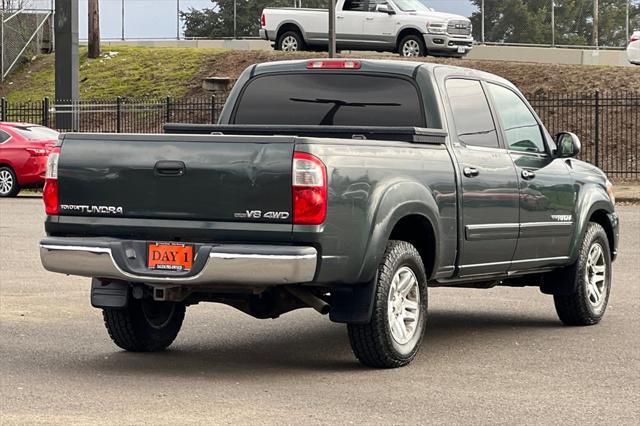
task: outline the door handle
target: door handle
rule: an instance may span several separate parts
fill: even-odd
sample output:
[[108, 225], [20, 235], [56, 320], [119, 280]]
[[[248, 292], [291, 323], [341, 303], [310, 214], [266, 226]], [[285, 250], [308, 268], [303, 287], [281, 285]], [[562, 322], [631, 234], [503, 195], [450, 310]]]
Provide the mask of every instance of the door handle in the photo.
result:
[[339, 15], [335, 17], [338, 19], [344, 19], [344, 16], [341, 16]]
[[154, 173], [158, 176], [175, 177], [184, 176], [186, 169], [184, 162], [180, 161], [158, 161], [155, 165], [154, 169]]
[[463, 170], [463, 174], [467, 177], [473, 178], [471, 177], [476, 177], [479, 175], [479, 171], [477, 168], [473, 167], [465, 167]]
[[535, 172], [527, 170], [523, 170], [521, 174], [522, 178], [525, 180], [530, 180], [536, 177]]
[[374, 20], [374, 17], [366, 17], [365, 19], [368, 21], [370, 21]]

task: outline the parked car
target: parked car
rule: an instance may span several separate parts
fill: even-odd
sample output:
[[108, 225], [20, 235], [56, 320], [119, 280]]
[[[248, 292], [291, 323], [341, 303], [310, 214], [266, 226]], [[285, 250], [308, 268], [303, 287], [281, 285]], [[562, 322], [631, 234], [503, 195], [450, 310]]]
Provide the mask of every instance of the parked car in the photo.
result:
[[630, 40], [629, 45], [627, 49], [627, 55], [629, 62], [636, 65], [640, 65], [640, 31], [635, 31]]
[[14, 123], [0, 122], [0, 197], [13, 197], [17, 195], [21, 188], [35, 188], [44, 186], [47, 157], [51, 149], [58, 139], [58, 133], [46, 127], [23, 123]]
[[[462, 16], [433, 11], [418, 0], [337, 0], [336, 6], [337, 49], [384, 51], [396, 52], [403, 56], [411, 57], [428, 55], [461, 57], [467, 54], [473, 47], [472, 26], [470, 20]], [[326, 9], [268, 8], [262, 12], [260, 35], [262, 39], [272, 41], [276, 50], [286, 51], [316, 50], [327, 47], [328, 42], [328, 13]]]
[[40, 242], [41, 261], [48, 271], [91, 277], [91, 305], [102, 309], [108, 333], [117, 345], [129, 351], [158, 351], [170, 346], [181, 328], [187, 306], [203, 302], [225, 303], [257, 318], [274, 318], [294, 309], [310, 307], [347, 326], [354, 354], [364, 365], [395, 368], [409, 363], [418, 352], [427, 321], [428, 286], [487, 288], [495, 286], [536, 286], [553, 297], [560, 320], [569, 326], [598, 324], [607, 306], [618, 242], [618, 224], [612, 185], [601, 170], [577, 159], [581, 144], [576, 134], [560, 133], [554, 141], [516, 86], [499, 77], [469, 69], [413, 61], [327, 60], [272, 62], [251, 67], [240, 76], [221, 114], [220, 125], [166, 125], [166, 135], [65, 134], [49, 158], [48, 177], [44, 193], [47, 237]]

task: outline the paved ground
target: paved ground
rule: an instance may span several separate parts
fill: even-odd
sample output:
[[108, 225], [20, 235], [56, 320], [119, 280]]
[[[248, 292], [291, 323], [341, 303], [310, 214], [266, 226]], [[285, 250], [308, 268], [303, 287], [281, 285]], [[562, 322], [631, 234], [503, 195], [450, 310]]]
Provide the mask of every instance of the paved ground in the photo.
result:
[[0, 200], [0, 423], [116, 423], [125, 424], [250, 423], [305, 424], [309, 423], [398, 424], [446, 423], [463, 424], [514, 423], [547, 424], [637, 424], [640, 420], [640, 265], [640, 210], [637, 205], [620, 207], [623, 222], [621, 256], [615, 266], [614, 287], [607, 316], [598, 327], [566, 328], [557, 321], [551, 298], [534, 289], [451, 290], [433, 288], [430, 293], [431, 315], [427, 338], [416, 361], [409, 367], [391, 371], [373, 371], [358, 366], [351, 354], [345, 329], [308, 310], [295, 312], [273, 321], [257, 321], [222, 305], [203, 305], [190, 308], [181, 335], [168, 353], [145, 355], [124, 353], [111, 344], [102, 325], [100, 312], [89, 307], [88, 280], [46, 273], [40, 265], [36, 245], [43, 232], [40, 199]]

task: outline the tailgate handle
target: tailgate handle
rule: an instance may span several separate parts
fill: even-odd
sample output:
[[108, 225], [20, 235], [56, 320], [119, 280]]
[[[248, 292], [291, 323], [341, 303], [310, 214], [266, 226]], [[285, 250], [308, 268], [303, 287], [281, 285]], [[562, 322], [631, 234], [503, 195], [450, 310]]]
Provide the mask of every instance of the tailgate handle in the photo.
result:
[[155, 174], [159, 176], [179, 177], [184, 175], [186, 171], [186, 167], [183, 161], [158, 161], [155, 165], [154, 170]]

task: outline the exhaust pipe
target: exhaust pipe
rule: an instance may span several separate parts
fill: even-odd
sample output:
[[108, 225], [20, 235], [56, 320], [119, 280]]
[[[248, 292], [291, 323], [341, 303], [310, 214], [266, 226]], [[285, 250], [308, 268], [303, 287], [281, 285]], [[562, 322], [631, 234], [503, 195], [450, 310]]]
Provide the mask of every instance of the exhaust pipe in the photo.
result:
[[287, 286], [286, 288], [288, 292], [303, 302], [314, 309], [321, 314], [324, 315], [328, 314], [330, 310], [330, 305], [320, 298], [311, 293], [310, 291], [301, 289], [300, 287], [294, 286]]

